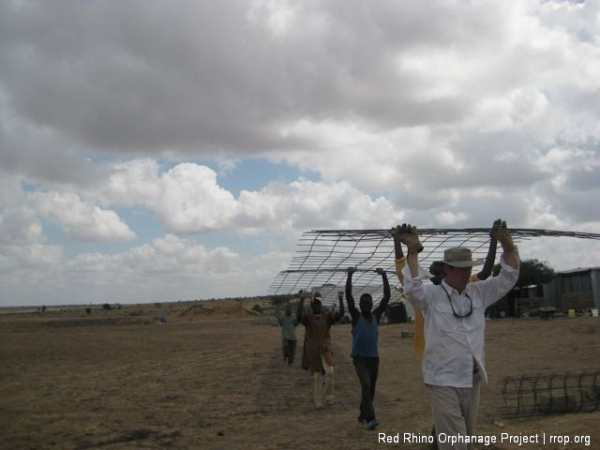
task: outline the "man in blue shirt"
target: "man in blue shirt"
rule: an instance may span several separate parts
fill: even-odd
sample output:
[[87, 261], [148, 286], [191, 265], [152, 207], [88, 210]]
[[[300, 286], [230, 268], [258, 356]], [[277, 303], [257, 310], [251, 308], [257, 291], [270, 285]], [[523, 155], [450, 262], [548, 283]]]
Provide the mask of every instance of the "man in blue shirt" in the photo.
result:
[[351, 356], [361, 385], [361, 398], [359, 422], [370, 430], [375, 429], [379, 424], [374, 411], [373, 402], [378, 374], [379, 361], [378, 348], [378, 327], [381, 316], [386, 309], [391, 296], [389, 283], [385, 271], [379, 267], [376, 272], [382, 276], [384, 294], [379, 306], [372, 312], [373, 302], [372, 296], [368, 293], [362, 294], [359, 300], [360, 311], [356, 308], [352, 292], [352, 276], [356, 270], [353, 266], [347, 269], [348, 275], [346, 285], [346, 299], [352, 319], [352, 330], [353, 340]]

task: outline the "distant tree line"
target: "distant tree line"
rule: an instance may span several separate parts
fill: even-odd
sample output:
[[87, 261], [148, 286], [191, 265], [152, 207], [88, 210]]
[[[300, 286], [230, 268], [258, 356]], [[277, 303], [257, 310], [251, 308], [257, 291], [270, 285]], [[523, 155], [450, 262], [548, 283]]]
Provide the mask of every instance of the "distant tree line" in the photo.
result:
[[[520, 262], [519, 277], [515, 286], [518, 290], [532, 286], [540, 286], [551, 281], [554, 278], [555, 274], [554, 270], [544, 262], [540, 261], [537, 259], [525, 259]], [[500, 263], [494, 266], [493, 273], [495, 277], [500, 271]]]
[[278, 295], [270, 296], [270, 300], [272, 304], [276, 306], [284, 304], [295, 298], [295, 296], [290, 294], [286, 294], [288, 295]]

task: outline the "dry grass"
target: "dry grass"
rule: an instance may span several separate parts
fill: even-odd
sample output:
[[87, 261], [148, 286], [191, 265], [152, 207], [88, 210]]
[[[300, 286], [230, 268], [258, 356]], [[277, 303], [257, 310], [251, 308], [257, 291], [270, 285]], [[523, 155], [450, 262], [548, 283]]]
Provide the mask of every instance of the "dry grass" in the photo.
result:
[[[330, 408], [317, 412], [312, 405], [312, 378], [297, 365], [285, 366], [282, 360], [278, 327], [269, 318], [256, 317], [228, 302], [206, 304], [213, 310], [181, 315], [190, 305], [172, 304], [158, 308], [146, 305], [105, 312], [96, 310], [88, 317], [83, 309], [0, 316], [0, 449], [96, 449], [165, 448], [188, 449], [298, 449], [329, 448], [360, 449], [377, 447], [377, 433], [361, 429], [356, 422], [360, 389], [349, 357], [350, 325], [336, 325], [332, 330], [336, 353], [336, 403]], [[492, 382], [483, 388], [478, 434], [498, 436], [502, 433], [517, 434], [591, 435], [591, 446], [575, 445], [495, 444], [494, 449], [600, 448], [600, 412], [513, 419], [503, 417], [499, 381], [504, 375], [599, 370], [598, 355], [600, 319], [587, 317], [550, 321], [509, 319], [487, 322], [487, 363]], [[412, 339], [401, 339], [401, 331], [412, 331], [412, 324], [382, 326], [380, 337], [381, 366], [375, 406], [382, 424], [377, 432], [428, 434], [431, 424], [427, 392], [422, 383], [420, 361], [412, 350]], [[394, 448], [425, 449], [425, 444], [395, 444]], [[159, 315], [168, 318], [165, 326], [157, 323]]]

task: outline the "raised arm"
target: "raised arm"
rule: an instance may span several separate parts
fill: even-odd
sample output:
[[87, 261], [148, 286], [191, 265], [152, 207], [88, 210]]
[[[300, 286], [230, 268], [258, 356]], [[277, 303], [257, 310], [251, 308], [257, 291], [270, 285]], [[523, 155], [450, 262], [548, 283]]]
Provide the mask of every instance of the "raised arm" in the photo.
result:
[[356, 307], [352, 292], [352, 281], [353, 273], [357, 270], [353, 267], [349, 267], [347, 270], [348, 275], [347, 276], [346, 287], [345, 291], [346, 299], [348, 305], [348, 309], [353, 320], [353, 322], [357, 319], [360, 313]]
[[419, 275], [419, 269], [418, 254], [424, 249], [419, 239], [416, 227], [409, 224], [402, 224], [402, 226], [398, 227], [398, 237], [399, 241], [407, 246], [408, 251], [407, 262], [412, 278], [416, 279]]
[[402, 247], [400, 236], [402, 232], [402, 227], [399, 225], [391, 229], [390, 234], [392, 235], [394, 243], [395, 263], [396, 274], [398, 279], [401, 284], [404, 284], [404, 276], [402, 272], [406, 263], [406, 259], [403, 252]]
[[345, 309], [344, 305], [343, 298], [342, 296], [338, 296], [339, 308], [338, 317], [337, 315], [336, 321], [339, 321], [344, 317], [345, 313]]
[[378, 320], [385, 311], [389, 303], [391, 296], [391, 292], [389, 283], [386, 272], [381, 268], [377, 268], [375, 272], [382, 276], [383, 286], [383, 297], [380, 303], [373, 313], [377, 318]]
[[511, 267], [515, 269], [519, 269], [519, 261], [520, 263], [518, 252], [511, 235], [507, 228], [506, 222], [498, 218], [494, 223], [492, 230], [492, 233], [497, 240], [501, 244], [503, 251], [504, 262]]
[[487, 255], [483, 266], [481, 271], [477, 275], [478, 280], [484, 280], [488, 278], [492, 272], [496, 256], [497, 244], [497, 239], [494, 233], [494, 229], [493, 226], [490, 230], [490, 243]]
[[300, 295], [300, 299], [298, 305], [296, 314], [298, 323], [301, 323], [302, 321], [304, 310], [304, 305], [305, 293], [302, 289], [299, 293]]

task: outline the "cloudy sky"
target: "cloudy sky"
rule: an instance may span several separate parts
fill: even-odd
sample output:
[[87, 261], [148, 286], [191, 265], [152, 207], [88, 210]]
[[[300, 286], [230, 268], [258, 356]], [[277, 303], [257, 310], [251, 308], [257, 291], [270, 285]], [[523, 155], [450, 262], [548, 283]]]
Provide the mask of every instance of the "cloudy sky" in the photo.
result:
[[[266, 294], [276, 273], [286, 268], [301, 232], [313, 229], [386, 228], [407, 220], [422, 227], [484, 227], [500, 216], [513, 226], [600, 233], [600, 1], [543, 0], [417, 1], [321, 0], [202, 0], [52, 1], [8, 0], [0, 2], [0, 303], [4, 306], [172, 301]], [[521, 256], [542, 258], [558, 270], [600, 265], [600, 241], [560, 241], [550, 244], [533, 243]]]

